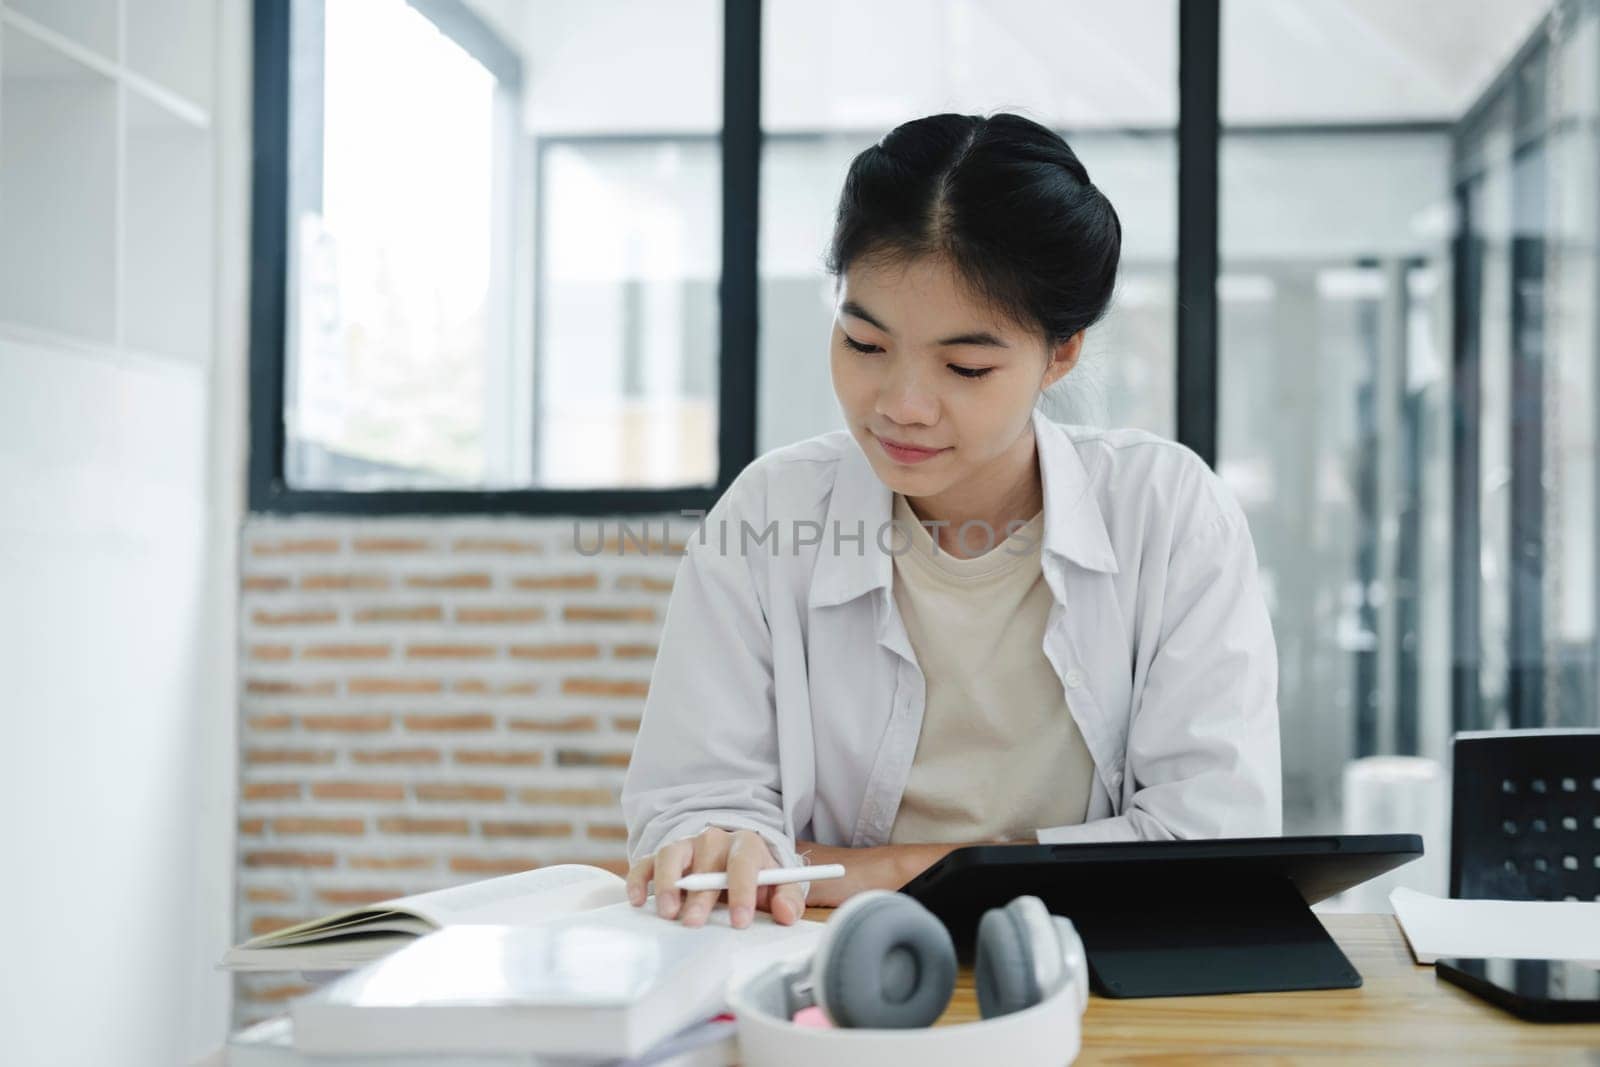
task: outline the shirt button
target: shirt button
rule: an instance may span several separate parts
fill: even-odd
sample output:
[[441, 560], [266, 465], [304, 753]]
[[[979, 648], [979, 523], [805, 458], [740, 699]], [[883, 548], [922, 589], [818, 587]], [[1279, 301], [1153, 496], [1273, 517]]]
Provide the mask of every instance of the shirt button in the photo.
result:
[[1069, 688], [1077, 688], [1082, 684], [1083, 680], [1081, 673], [1075, 669], [1068, 671], [1064, 677], [1064, 683]]

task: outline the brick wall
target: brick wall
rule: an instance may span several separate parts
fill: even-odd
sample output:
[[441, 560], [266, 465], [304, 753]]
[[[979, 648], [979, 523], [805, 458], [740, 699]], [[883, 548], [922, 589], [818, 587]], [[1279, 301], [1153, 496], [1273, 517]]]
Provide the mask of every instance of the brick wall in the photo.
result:
[[[551, 863], [577, 861], [625, 871], [625, 828], [617, 800], [650, 677], [658, 635], [689, 519], [612, 519], [254, 519], [242, 530], [237, 939], [340, 908]], [[305, 988], [295, 976], [262, 974], [237, 979], [236, 1025], [269, 1015]]]

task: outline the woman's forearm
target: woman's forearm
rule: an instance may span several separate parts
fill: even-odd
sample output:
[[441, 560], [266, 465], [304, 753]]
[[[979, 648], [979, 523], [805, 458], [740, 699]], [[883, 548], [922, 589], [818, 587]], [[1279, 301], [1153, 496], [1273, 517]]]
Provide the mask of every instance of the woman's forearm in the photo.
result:
[[822, 845], [806, 841], [796, 841], [797, 850], [809, 865], [842, 864], [846, 872], [842, 878], [821, 880], [811, 883], [806, 902], [808, 906], [835, 907], [851, 896], [868, 889], [898, 889], [953, 850], [970, 845], [997, 843], [988, 841], [944, 843], [922, 843], [854, 848]]

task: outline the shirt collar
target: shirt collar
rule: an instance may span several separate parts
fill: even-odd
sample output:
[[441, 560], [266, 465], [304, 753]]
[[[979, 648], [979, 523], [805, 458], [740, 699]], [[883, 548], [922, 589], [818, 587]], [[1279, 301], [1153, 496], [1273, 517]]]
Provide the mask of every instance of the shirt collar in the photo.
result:
[[[808, 602], [813, 607], [843, 603], [872, 590], [891, 587], [893, 557], [879, 546], [878, 535], [892, 517], [893, 492], [878, 478], [855, 438], [851, 436], [837, 467]], [[1044, 511], [1043, 558], [1053, 557], [1097, 572], [1118, 573], [1119, 567], [1085, 465], [1068, 432], [1036, 408], [1031, 415], [1041, 472]], [[886, 533], [884, 544], [895, 544]]]

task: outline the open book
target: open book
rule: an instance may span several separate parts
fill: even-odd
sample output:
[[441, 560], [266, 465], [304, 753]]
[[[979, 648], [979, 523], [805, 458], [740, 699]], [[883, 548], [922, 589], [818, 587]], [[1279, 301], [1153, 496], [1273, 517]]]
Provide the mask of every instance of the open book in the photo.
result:
[[577, 863], [540, 868], [444, 889], [389, 900], [344, 911], [259, 936], [229, 950], [221, 962], [222, 968], [241, 971], [266, 970], [346, 971], [386, 955], [428, 933], [456, 924], [534, 925], [561, 916], [627, 902], [625, 879], [605, 869]]

